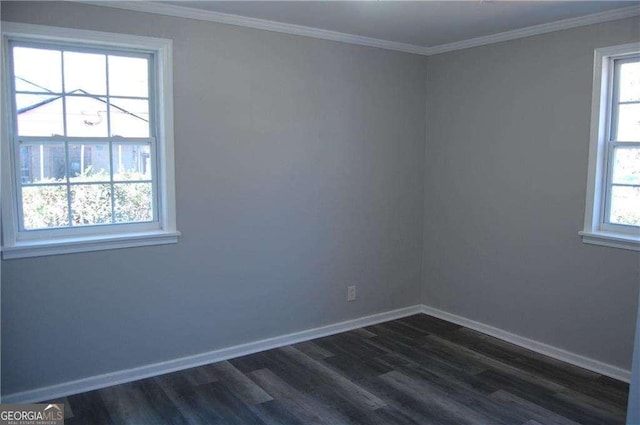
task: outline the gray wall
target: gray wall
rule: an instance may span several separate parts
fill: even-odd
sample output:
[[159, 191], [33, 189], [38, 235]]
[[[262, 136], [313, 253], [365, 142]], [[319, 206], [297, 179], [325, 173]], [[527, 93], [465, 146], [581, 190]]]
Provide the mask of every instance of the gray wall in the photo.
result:
[[[184, 234], [177, 245], [129, 249], [5, 261], [2, 268], [2, 392], [6, 394], [234, 345], [420, 303], [421, 281], [425, 120], [425, 57], [212, 23], [74, 4], [22, 2], [2, 4], [2, 20], [163, 37], [174, 39], [175, 128], [178, 228]], [[346, 303], [346, 285], [358, 284], [358, 301]]]
[[583, 224], [588, 155], [594, 48], [638, 41], [640, 32], [637, 17], [429, 57], [427, 92], [427, 134], [425, 188], [424, 301], [428, 305], [627, 369], [630, 368], [637, 306], [640, 258], [636, 252], [583, 244], [577, 233]]
[[633, 353], [632, 372], [628, 401], [628, 405], [626, 423], [629, 425], [635, 425], [640, 424], [640, 311], [638, 311], [636, 325], [634, 349]]
[[[577, 234], [582, 225], [587, 164], [593, 48], [630, 42], [639, 37], [637, 18], [565, 31], [425, 58], [382, 50], [230, 26], [74, 4], [2, 2], [2, 20], [164, 37], [174, 39], [176, 156], [179, 244], [174, 245], [5, 261], [2, 268], [2, 392], [6, 394], [202, 352], [414, 304], [421, 302], [476, 320], [625, 368], [630, 368], [640, 268], [638, 253], [582, 244]], [[358, 284], [358, 302], [346, 304], [346, 285]]]

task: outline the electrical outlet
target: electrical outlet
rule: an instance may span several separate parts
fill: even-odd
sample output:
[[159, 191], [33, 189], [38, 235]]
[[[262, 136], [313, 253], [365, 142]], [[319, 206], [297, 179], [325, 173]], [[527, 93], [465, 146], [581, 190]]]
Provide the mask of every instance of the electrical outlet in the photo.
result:
[[347, 291], [347, 300], [348, 302], [355, 301], [356, 299], [356, 286], [354, 285], [352, 286], [348, 286]]

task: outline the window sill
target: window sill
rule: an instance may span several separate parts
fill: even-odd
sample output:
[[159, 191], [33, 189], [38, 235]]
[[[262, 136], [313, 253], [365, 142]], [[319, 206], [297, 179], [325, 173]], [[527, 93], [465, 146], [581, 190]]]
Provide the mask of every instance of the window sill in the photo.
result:
[[177, 243], [180, 232], [176, 231], [155, 231], [141, 233], [123, 234], [108, 236], [103, 235], [97, 236], [41, 241], [23, 241], [19, 242], [14, 246], [6, 246], [2, 247], [2, 257], [4, 260], [11, 259], [65, 254], [104, 250], [146, 246]]
[[640, 237], [631, 235], [623, 235], [618, 233], [600, 232], [594, 232], [580, 231], [579, 233], [582, 237], [584, 243], [604, 246], [635, 251], [640, 251]]

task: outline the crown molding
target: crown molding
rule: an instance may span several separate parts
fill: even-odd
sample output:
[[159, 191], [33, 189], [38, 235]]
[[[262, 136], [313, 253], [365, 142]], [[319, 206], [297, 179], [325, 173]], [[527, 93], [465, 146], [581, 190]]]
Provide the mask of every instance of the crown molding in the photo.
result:
[[276, 32], [303, 36], [340, 42], [422, 55], [426, 54], [427, 47], [344, 33], [311, 27], [237, 15], [204, 10], [155, 2], [141, 1], [77, 1], [81, 3], [164, 15], [227, 24]]
[[633, 6], [572, 18], [547, 23], [465, 40], [429, 47], [367, 37], [299, 25], [237, 15], [197, 9], [158, 2], [142, 1], [85, 1], [72, 0], [80, 3], [150, 13], [220, 23], [334, 41], [428, 56], [516, 39], [583, 26], [616, 20], [640, 15], [640, 6]]
[[490, 35], [473, 38], [456, 42], [426, 48], [426, 55], [432, 55], [502, 42], [537, 35], [573, 28], [583, 26], [612, 21], [640, 15], [640, 6], [631, 6], [593, 14], [551, 22]]

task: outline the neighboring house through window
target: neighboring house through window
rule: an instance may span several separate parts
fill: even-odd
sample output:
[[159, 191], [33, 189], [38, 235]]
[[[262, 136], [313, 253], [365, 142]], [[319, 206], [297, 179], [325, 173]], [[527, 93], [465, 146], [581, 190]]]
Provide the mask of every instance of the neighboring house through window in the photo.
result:
[[167, 40], [19, 24], [3, 23], [4, 76], [7, 95], [3, 102], [6, 132], [3, 169], [3, 257], [8, 258], [176, 242], [178, 234], [175, 227], [171, 90], [171, 43]]
[[640, 250], [640, 43], [597, 49], [595, 55], [593, 103], [589, 170], [584, 230], [581, 233], [584, 242], [620, 248]]

